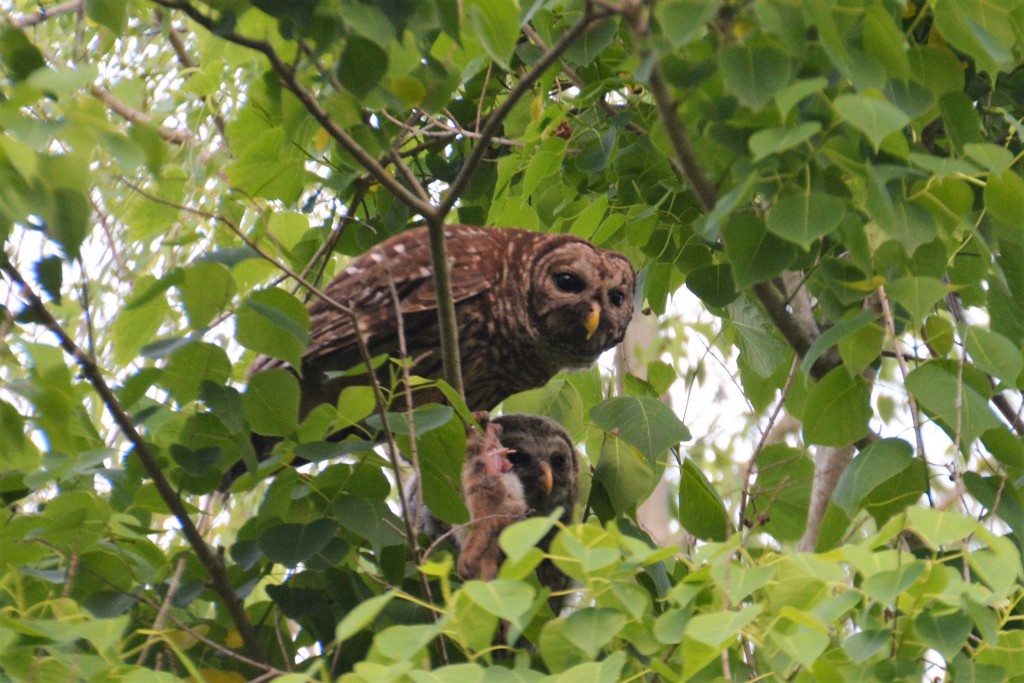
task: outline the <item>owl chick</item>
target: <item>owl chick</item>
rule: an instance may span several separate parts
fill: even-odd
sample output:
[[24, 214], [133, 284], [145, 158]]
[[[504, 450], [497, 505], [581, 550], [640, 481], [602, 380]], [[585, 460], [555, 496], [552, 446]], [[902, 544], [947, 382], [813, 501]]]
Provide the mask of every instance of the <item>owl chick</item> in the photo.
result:
[[464, 578], [478, 578], [489, 580], [496, 578], [502, 555], [497, 539], [503, 529], [514, 522], [525, 519], [528, 510], [524, 494], [523, 484], [513, 471], [513, 466], [508, 457], [513, 452], [500, 443], [501, 426], [494, 421], [486, 424], [482, 433], [475, 430], [468, 436], [467, 453], [461, 476], [463, 496], [470, 514], [470, 525], [456, 534], [459, 545], [458, 573]]
[[[505, 527], [528, 516], [545, 516], [562, 507], [561, 523], [571, 523], [578, 492], [579, 460], [570, 436], [557, 422], [543, 416], [512, 414], [494, 418], [484, 425], [484, 433], [471, 435], [467, 445], [467, 455], [462, 475], [463, 494], [471, 517], [469, 528], [456, 536], [460, 546], [458, 569], [463, 578], [494, 579], [503, 556], [497, 541], [498, 536]], [[556, 591], [566, 587], [567, 579], [548, 559], [536, 569], [541, 583]], [[553, 529], [539, 544], [546, 551], [557, 529]]]
[[[511, 394], [544, 385], [558, 370], [588, 367], [601, 353], [621, 342], [634, 309], [635, 272], [626, 256], [596, 247], [585, 239], [565, 234], [545, 234], [524, 230], [452, 225], [445, 227], [466, 400], [471, 410], [489, 410]], [[437, 307], [426, 228], [416, 228], [392, 237], [352, 261], [325, 289], [325, 295], [353, 310], [370, 355], [400, 356], [398, 316], [402, 318], [407, 355], [413, 362], [412, 373], [433, 380], [442, 376]], [[302, 360], [300, 416], [322, 403], [335, 404], [341, 390], [360, 379], [336, 375], [361, 363], [353, 321], [318, 298], [309, 307], [311, 322], [309, 343]], [[254, 371], [285, 365], [282, 361], [264, 357], [254, 362]], [[440, 391], [421, 398], [422, 402], [443, 401]]]

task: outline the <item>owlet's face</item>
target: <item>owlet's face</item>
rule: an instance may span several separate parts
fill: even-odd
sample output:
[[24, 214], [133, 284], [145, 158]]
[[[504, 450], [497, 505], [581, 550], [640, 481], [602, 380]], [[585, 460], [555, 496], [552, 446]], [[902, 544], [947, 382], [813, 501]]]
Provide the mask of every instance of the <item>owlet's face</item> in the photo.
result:
[[558, 423], [545, 417], [535, 415], [512, 414], [496, 417], [491, 420], [501, 425], [500, 444], [513, 451], [507, 457], [512, 466], [512, 473], [520, 480], [529, 516], [547, 515], [558, 507], [563, 507], [567, 519], [571, 519], [573, 507], [576, 502], [579, 470], [579, 460], [570, 436]]
[[621, 342], [633, 313], [635, 273], [628, 259], [620, 254], [597, 248], [586, 242], [569, 241], [556, 246], [539, 257], [534, 264], [530, 282], [529, 313], [549, 346], [564, 360], [569, 360], [577, 367], [589, 366], [602, 352]]

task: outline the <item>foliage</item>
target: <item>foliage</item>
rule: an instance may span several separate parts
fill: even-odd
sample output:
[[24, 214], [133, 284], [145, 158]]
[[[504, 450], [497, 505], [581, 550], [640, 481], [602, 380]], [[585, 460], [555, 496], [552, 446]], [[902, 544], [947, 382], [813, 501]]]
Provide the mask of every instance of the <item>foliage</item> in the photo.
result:
[[[0, 216], [6, 285], [0, 399], [0, 673], [13, 680], [334, 679], [352, 681], [714, 679], [1024, 679], [1021, 603], [1024, 453], [1019, 405], [1024, 363], [1024, 145], [1024, 5], [1014, 0], [696, 0], [622, 1], [85, 0], [48, 8], [20, 0], [0, 4]], [[506, 529], [500, 541], [509, 558], [496, 582], [457, 581], [449, 542], [427, 547], [397, 496], [395, 446], [424, 463], [425, 500], [453, 500], [463, 436], [457, 410], [421, 405], [411, 423], [380, 403], [405, 385], [398, 363], [382, 395], [356, 389], [298, 421], [296, 380], [284, 371], [247, 378], [257, 353], [295, 361], [308, 335], [305, 301], [353, 255], [414, 224], [447, 221], [574, 233], [627, 254], [642, 273], [638, 298], [665, 329], [654, 346], [626, 359], [634, 371], [615, 382], [598, 368], [560, 376], [545, 388], [511, 398], [504, 409], [549, 414], [572, 431], [593, 470], [579, 523], [559, 529], [547, 555], [577, 583], [569, 608], [556, 618], [532, 571], [546, 555], [533, 546], [556, 522], [537, 518]], [[656, 399], [671, 388], [713, 393], [701, 361], [680, 357], [686, 337], [700, 333], [735, 368], [746, 403], [724, 424], [726, 447]], [[669, 499], [688, 542], [658, 544], [636, 521], [637, 507], [666, 471], [677, 486]], [[337, 426], [358, 423], [375, 413], [399, 432], [390, 446], [324, 440]], [[669, 304], [684, 284], [715, 321], [682, 331]], [[272, 459], [258, 465], [249, 440], [251, 427], [283, 438]], [[227, 497], [215, 493], [225, 471], [241, 460], [248, 469]], [[757, 436], [781, 425], [783, 410], [803, 427], [779, 442]], [[860, 452], [829, 486], [827, 464], [852, 447]], [[316, 464], [300, 471], [281, 467], [296, 456]]]

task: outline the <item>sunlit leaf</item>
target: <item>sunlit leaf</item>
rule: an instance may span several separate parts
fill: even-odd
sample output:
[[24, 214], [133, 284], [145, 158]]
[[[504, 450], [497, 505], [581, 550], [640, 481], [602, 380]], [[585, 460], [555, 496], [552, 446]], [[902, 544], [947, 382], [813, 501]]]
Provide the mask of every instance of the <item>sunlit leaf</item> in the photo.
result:
[[750, 47], [742, 45], [733, 45], [722, 50], [719, 55], [719, 63], [726, 86], [731, 91], [745, 104], [755, 111], [763, 108], [783, 86], [787, 85], [792, 75], [792, 65], [785, 53], [770, 47]]
[[910, 119], [903, 111], [883, 98], [860, 94], [845, 94], [836, 98], [834, 105], [842, 117], [865, 134], [876, 149], [880, 147], [882, 140], [888, 135], [908, 124]]

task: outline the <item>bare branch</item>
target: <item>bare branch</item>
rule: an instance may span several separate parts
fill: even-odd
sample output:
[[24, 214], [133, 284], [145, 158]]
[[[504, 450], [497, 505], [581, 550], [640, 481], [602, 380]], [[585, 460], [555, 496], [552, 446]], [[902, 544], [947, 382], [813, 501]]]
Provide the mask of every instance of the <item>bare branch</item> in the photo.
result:
[[49, 19], [78, 11], [83, 6], [83, 0], [70, 0], [59, 5], [49, 8], [42, 8], [38, 11], [32, 14], [13, 17], [9, 23], [18, 28], [24, 28], [34, 26], [44, 22]]
[[[129, 106], [95, 83], [89, 86], [89, 92], [103, 103], [110, 109], [129, 122], [152, 124], [152, 117]], [[157, 130], [161, 137], [174, 144], [185, 145], [194, 143], [194, 138], [188, 131], [162, 126], [157, 126]]]

